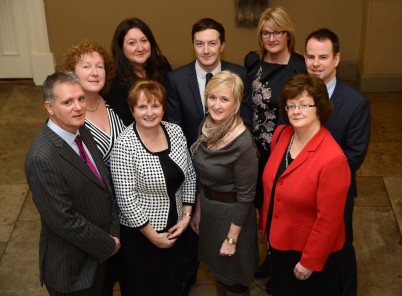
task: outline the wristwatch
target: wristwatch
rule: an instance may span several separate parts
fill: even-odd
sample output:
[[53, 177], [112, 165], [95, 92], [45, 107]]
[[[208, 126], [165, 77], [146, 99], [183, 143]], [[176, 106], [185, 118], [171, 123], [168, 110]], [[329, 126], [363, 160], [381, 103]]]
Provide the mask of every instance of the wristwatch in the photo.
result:
[[231, 245], [235, 245], [236, 243], [237, 242], [233, 239], [229, 237], [226, 238], [226, 239], [229, 244]]

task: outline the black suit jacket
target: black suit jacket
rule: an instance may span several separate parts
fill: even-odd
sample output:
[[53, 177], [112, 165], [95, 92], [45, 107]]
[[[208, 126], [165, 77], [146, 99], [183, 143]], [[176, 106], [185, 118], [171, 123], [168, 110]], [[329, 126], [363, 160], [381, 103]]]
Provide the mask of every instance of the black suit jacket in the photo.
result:
[[333, 109], [331, 117], [325, 124], [326, 127], [331, 133], [346, 155], [352, 174], [351, 187], [349, 193], [350, 197], [356, 196], [356, 187], [355, 172], [359, 169], [365, 158], [370, 140], [370, 126], [371, 118], [370, 105], [368, 99], [359, 92], [344, 82], [337, 78], [335, 89], [331, 97], [331, 101], [333, 105]]
[[93, 280], [98, 267], [106, 261], [114, 251], [115, 243], [111, 236], [119, 236], [119, 225], [110, 178], [109, 174], [95, 143], [89, 132], [84, 126], [80, 128], [80, 135], [92, 156], [101, 176], [106, 184], [106, 189], [80, 157], [62, 138], [45, 125], [33, 143], [26, 157], [25, 169], [27, 180], [31, 189], [34, 202], [40, 212], [42, 225], [39, 244], [41, 282], [59, 292], [68, 293], [90, 288], [93, 284]]
[[[165, 114], [165, 120], [180, 125], [186, 137], [188, 146], [194, 143], [198, 137], [200, 124], [204, 118], [204, 110], [202, 106], [200, 93], [195, 68], [195, 61], [194, 61], [168, 73], [167, 90], [167, 96], [168, 96]], [[241, 115], [245, 124], [250, 128], [252, 125], [251, 121], [252, 117], [252, 108], [251, 101], [243, 101], [241, 107]], [[238, 65], [229, 62], [221, 61], [221, 70], [228, 70], [239, 75], [243, 82], [244, 82], [246, 72], [244, 68]]]

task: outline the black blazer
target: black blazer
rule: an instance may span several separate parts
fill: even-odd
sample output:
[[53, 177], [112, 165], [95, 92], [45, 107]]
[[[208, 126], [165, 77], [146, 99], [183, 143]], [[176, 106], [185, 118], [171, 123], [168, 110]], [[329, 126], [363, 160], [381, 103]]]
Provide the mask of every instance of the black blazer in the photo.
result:
[[356, 196], [356, 187], [355, 172], [359, 169], [365, 158], [370, 140], [370, 127], [371, 119], [370, 104], [367, 98], [363, 96], [360, 92], [356, 90], [344, 82], [337, 78], [335, 89], [330, 99], [333, 105], [333, 110], [330, 119], [325, 123], [325, 127], [329, 130], [346, 155], [352, 174], [351, 187], [349, 193], [351, 195]]
[[41, 282], [55, 290], [64, 293], [69, 293], [89, 288], [93, 285], [93, 280], [99, 265], [104, 263], [113, 253], [115, 246], [115, 242], [111, 236], [119, 236], [119, 224], [110, 176], [95, 143], [88, 130], [84, 126], [80, 128], [80, 135], [92, 156], [101, 176], [106, 184], [106, 189], [80, 157], [65, 141], [45, 125], [33, 143], [26, 157], [25, 168], [26, 177], [32, 193], [33, 200], [41, 216], [41, 230], [39, 247], [40, 257], [40, 270]]
[[[204, 111], [202, 106], [200, 93], [195, 68], [195, 61], [194, 61], [168, 73], [167, 90], [167, 96], [168, 96], [165, 114], [165, 120], [180, 125], [186, 137], [188, 146], [191, 146], [197, 139], [199, 130], [199, 126], [204, 117]], [[252, 107], [251, 102], [245, 101], [243, 100], [241, 107], [241, 115], [245, 124], [249, 127], [252, 125]], [[221, 70], [228, 70], [239, 75], [243, 82], [244, 82], [246, 72], [244, 68], [238, 65], [229, 62], [221, 61]]]

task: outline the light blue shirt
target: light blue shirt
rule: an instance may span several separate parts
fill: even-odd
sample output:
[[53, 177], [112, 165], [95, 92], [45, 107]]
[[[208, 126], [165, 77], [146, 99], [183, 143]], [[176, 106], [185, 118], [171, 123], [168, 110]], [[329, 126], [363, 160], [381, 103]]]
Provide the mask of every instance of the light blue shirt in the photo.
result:
[[[48, 123], [47, 121], [47, 126], [65, 141], [79, 156], [79, 149], [77, 143], [75, 142], [75, 138], [79, 135], [79, 131], [77, 130], [75, 134], [73, 134], [63, 129], [59, 126], [56, 124], [49, 118]], [[90, 160], [98, 172], [99, 174], [99, 170], [98, 170], [90, 152], [89, 151], [84, 142], [83, 141], [83, 145], [86, 152], [90, 159]]]
[[326, 85], [329, 97], [331, 100], [331, 97], [335, 89], [336, 83], [336, 76], [333, 76], [335, 77], [326, 84]]

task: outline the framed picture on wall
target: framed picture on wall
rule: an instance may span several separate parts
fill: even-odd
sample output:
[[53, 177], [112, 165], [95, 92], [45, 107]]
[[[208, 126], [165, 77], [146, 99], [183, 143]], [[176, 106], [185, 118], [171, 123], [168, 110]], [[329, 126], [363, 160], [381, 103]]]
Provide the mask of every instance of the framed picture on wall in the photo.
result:
[[237, 26], [249, 27], [253, 27], [257, 26], [261, 14], [268, 6], [268, 0], [235, 0], [235, 21]]

